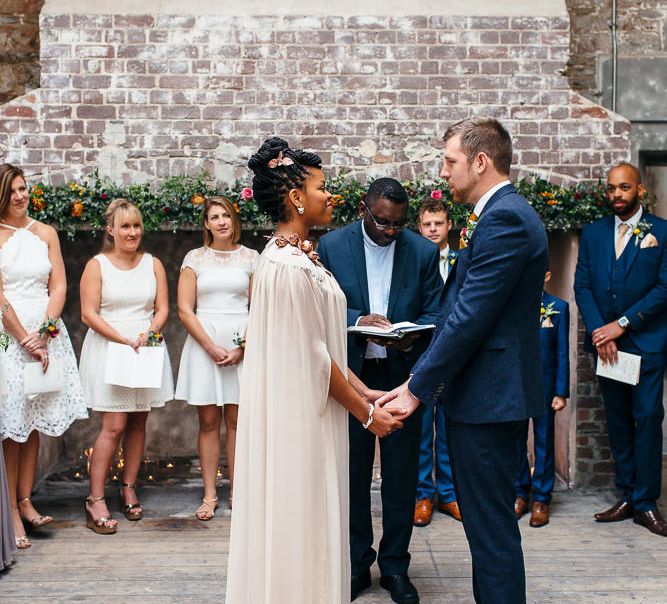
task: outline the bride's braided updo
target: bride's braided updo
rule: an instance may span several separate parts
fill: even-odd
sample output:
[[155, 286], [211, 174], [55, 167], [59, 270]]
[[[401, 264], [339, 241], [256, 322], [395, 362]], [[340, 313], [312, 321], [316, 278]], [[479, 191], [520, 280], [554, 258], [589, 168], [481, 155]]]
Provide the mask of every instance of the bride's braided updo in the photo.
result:
[[286, 141], [278, 137], [273, 137], [266, 140], [248, 162], [248, 166], [254, 173], [252, 185], [254, 198], [261, 210], [267, 213], [274, 222], [285, 222], [290, 218], [285, 201], [288, 192], [292, 189], [300, 189], [308, 173], [308, 168], [321, 168], [322, 160], [317, 154], [299, 149], [291, 149]]

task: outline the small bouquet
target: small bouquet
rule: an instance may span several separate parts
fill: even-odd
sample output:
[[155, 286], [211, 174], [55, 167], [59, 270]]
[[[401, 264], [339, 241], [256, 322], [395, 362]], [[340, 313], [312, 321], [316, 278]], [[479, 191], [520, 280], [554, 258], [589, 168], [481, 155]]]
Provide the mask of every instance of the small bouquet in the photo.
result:
[[235, 332], [232, 341], [232, 343], [239, 347], [245, 350], [246, 342], [245, 338], [240, 336], [239, 332]]
[[154, 331], [149, 331], [148, 334], [146, 346], [153, 347], [159, 346], [163, 343], [164, 339], [163, 335], [162, 335], [161, 331], [156, 330]]
[[43, 322], [39, 328], [38, 332], [40, 336], [47, 335], [51, 338], [55, 338], [59, 335], [60, 331], [58, 328], [58, 322], [59, 320], [52, 317], [47, 317], [47, 319]]
[[[3, 351], [7, 350], [11, 341], [11, 336], [4, 331], [0, 331], [0, 347]], [[9, 304], [5, 303], [0, 309], [0, 321], [5, 313], [9, 310]]]

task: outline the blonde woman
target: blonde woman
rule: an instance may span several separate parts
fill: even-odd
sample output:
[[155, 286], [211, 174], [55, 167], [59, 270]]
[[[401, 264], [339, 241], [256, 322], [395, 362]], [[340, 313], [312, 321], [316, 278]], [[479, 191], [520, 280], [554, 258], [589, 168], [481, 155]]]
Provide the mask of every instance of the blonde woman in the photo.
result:
[[229, 470], [231, 507], [234, 476], [234, 456], [239, 395], [239, 386], [253, 270], [259, 253], [239, 244], [241, 228], [237, 214], [229, 200], [223, 197], [213, 197], [205, 202], [203, 210], [204, 246], [188, 252], [183, 261], [178, 286], [178, 301], [179, 317], [188, 331], [188, 335], [181, 358], [176, 396], [197, 407], [199, 420], [198, 444], [204, 491], [202, 503], [196, 511], [196, 518], [206, 521], [214, 517], [218, 501], [216, 489], [216, 473], [220, 457], [220, 432], [223, 405], [226, 434], [226, 454]]
[[112, 519], [104, 498], [104, 487], [114, 455], [122, 441], [124, 460], [120, 492], [120, 508], [128, 520], [140, 520], [144, 513], [136, 494], [136, 481], [143, 456], [148, 413], [152, 408], [160, 407], [173, 398], [173, 382], [168, 355], [165, 350], [161, 387], [157, 388], [129, 388], [104, 383], [108, 342], [124, 343], [136, 350], [147, 345], [151, 336], [162, 331], [168, 317], [168, 295], [166, 275], [161, 261], [142, 250], [143, 224], [141, 214], [135, 205], [125, 199], [116, 199], [110, 203], [105, 215], [105, 237], [102, 252], [88, 262], [81, 279], [80, 293], [82, 320], [89, 328], [82, 347], [80, 370], [83, 387], [90, 409], [102, 412], [102, 426], [93, 447], [90, 468], [90, 492], [85, 505], [88, 528], [99, 534], [116, 533], [117, 521]]
[[[37, 528], [50, 523], [53, 519], [36, 511], [30, 499], [35, 477], [39, 448], [39, 433], [60, 437], [75, 419], [88, 417], [76, 365], [76, 359], [65, 327], [60, 319], [66, 296], [66, 275], [57, 233], [52, 227], [28, 217], [29, 193], [22, 169], [4, 163], [0, 168], [0, 270], [4, 294], [15, 311], [20, 327], [19, 339], [12, 337], [6, 351], [0, 353], [0, 368], [5, 378], [7, 395], [0, 408], [0, 436], [3, 446], [17, 547], [23, 549], [31, 547], [22, 523]], [[34, 360], [39, 350], [44, 350], [62, 383], [57, 392], [26, 395], [24, 377], [25, 365]], [[53, 326], [52, 338], [46, 328], [49, 323]]]

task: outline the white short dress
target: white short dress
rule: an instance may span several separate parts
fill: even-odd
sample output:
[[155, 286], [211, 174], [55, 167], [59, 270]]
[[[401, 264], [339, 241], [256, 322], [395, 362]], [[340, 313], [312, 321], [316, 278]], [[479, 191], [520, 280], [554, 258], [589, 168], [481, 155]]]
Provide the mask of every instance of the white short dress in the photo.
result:
[[[153, 266], [153, 257], [145, 252], [135, 268], [127, 270], [116, 268], [105, 254], [99, 254], [94, 258], [100, 265], [102, 280], [100, 315], [123, 336], [133, 340], [141, 333], [147, 331], [153, 318], [157, 283]], [[108, 339], [89, 328], [83, 343], [79, 369], [85, 397], [89, 408], [99, 411], [128, 412], [148, 411], [155, 407], [161, 407], [173, 398], [173, 379], [168, 351], [165, 351], [161, 388], [129, 388], [104, 383]]]
[[[190, 268], [196, 274], [196, 314], [203, 328], [215, 343], [224, 348], [232, 348], [238, 346], [232, 342], [236, 336], [244, 337], [248, 318], [248, 292], [250, 279], [259, 256], [258, 251], [242, 246], [232, 251], [217, 251], [205, 246], [190, 251], [184, 258], [181, 269]], [[175, 398], [186, 401], [193, 405], [215, 404], [220, 406], [228, 403], [239, 404], [239, 386], [242, 364], [226, 367], [218, 367], [195, 339], [188, 335], [182, 352]]]
[[[58, 325], [60, 333], [47, 343], [51, 363], [61, 371], [64, 383], [61, 391], [36, 395], [26, 395], [24, 387], [24, 368], [26, 363], [35, 361], [12, 337], [7, 351], [0, 350], [0, 373], [6, 394], [1, 395], [0, 414], [0, 439], [9, 438], [17, 442], [25, 442], [33, 430], [51, 436], [61, 436], [76, 419], [86, 418], [88, 414], [76, 364], [76, 358], [64, 323], [60, 320]], [[28, 332], [37, 330], [44, 320], [49, 299], [48, 284], [52, 266], [49, 259], [48, 244], [32, 232], [33, 220], [27, 227], [17, 229], [9, 225], [1, 225], [16, 232], [0, 248], [0, 269], [5, 296], [14, 309], [21, 323]]]

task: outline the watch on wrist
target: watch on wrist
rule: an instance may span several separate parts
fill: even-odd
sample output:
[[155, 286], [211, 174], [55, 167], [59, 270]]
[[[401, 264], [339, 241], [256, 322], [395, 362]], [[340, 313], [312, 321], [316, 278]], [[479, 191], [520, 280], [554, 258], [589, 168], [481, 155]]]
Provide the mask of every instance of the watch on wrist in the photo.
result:
[[617, 321], [618, 325], [623, 329], [629, 329], [630, 325], [630, 322], [626, 316], [621, 316]]

